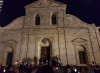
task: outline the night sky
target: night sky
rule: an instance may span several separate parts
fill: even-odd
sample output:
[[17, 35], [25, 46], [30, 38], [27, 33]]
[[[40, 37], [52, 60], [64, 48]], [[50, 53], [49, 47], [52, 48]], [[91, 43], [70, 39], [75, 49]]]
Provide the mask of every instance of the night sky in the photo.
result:
[[[83, 21], [90, 24], [94, 23], [98, 26], [100, 26], [100, 0], [57, 0], [57, 1], [67, 4], [67, 6], [66, 13], [75, 15], [76, 16], [82, 20]], [[10, 23], [15, 19], [18, 17], [23, 16], [25, 15], [25, 11], [24, 6], [29, 4], [37, 0], [4, 0], [4, 2], [1, 15], [0, 16], [0, 26], [3, 26], [1, 27], [5, 26]]]

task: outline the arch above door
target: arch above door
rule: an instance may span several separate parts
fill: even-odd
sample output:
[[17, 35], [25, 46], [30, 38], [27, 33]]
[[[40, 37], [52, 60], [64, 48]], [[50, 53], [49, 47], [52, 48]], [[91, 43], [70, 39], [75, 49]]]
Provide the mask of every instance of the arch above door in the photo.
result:
[[[38, 45], [38, 53], [37, 51], [38, 55], [37, 56], [39, 60], [43, 55], [43, 52], [46, 54], [48, 54], [49, 57], [53, 56], [52, 55], [52, 44], [51, 40], [47, 38], [42, 38], [44, 39], [41, 39], [40, 43]], [[44, 50], [45, 51], [43, 51], [43, 50]]]

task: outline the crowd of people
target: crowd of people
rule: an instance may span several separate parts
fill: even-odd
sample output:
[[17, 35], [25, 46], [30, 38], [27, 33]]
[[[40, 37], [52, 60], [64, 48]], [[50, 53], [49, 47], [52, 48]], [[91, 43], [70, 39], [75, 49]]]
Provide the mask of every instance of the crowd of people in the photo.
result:
[[71, 65], [63, 66], [59, 65], [59, 64], [58, 60], [51, 60], [49, 64], [47, 60], [47, 62], [42, 60], [39, 64], [35, 63], [34, 64], [29, 61], [30, 62], [25, 62], [23, 61], [19, 63], [18, 62], [18, 66], [9, 65], [6, 67], [2, 67], [4, 66], [0, 65], [0, 73], [100, 73], [100, 66], [98, 65], [88, 64], [90, 65], [85, 66], [81, 67], [83, 66], [78, 67], [80, 66], [69, 66]]

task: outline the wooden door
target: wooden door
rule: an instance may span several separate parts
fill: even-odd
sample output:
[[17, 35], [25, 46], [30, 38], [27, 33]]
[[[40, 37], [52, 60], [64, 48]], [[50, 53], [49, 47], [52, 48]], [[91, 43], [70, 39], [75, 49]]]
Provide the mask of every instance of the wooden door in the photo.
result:
[[41, 47], [41, 58], [45, 58], [44, 57], [49, 61], [50, 59], [50, 47]]
[[13, 56], [13, 52], [9, 52], [7, 58], [6, 66], [7, 65], [11, 65], [12, 63]]

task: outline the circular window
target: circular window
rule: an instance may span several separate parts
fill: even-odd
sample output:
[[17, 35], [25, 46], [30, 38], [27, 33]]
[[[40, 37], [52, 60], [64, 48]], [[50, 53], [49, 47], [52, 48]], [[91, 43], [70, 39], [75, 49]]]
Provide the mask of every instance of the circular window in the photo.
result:
[[46, 38], [42, 40], [42, 43], [46, 44], [48, 40], [48, 38], [47, 40]]

